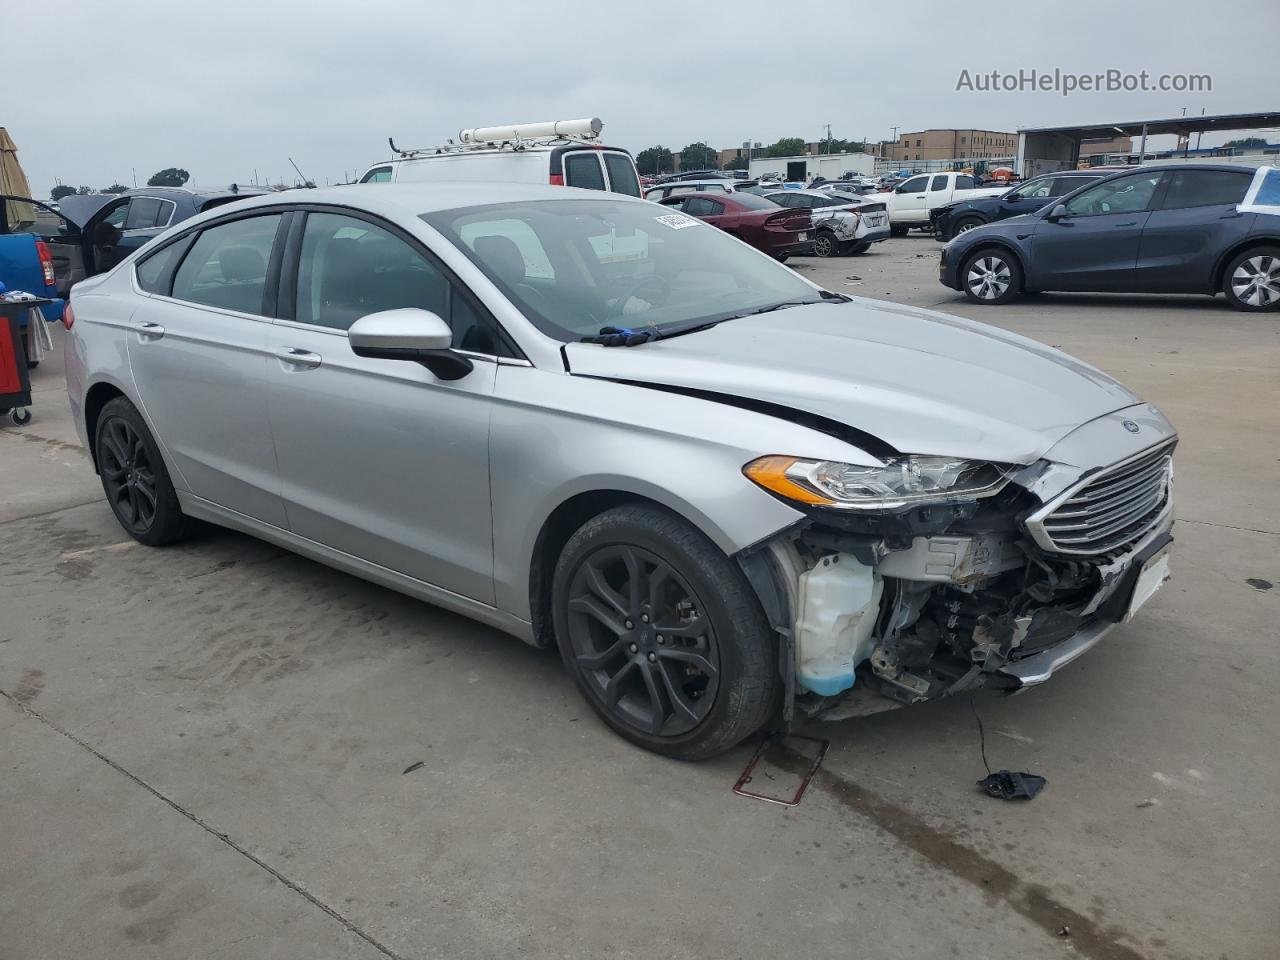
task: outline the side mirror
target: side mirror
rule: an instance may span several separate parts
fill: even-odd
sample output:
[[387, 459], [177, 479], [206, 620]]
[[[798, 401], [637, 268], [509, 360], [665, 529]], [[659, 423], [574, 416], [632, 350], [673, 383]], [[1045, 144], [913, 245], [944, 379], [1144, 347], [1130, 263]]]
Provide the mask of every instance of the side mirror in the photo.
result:
[[1056, 222], [1069, 216], [1066, 205], [1062, 203], [1057, 203], [1047, 215], [1046, 219], [1051, 222]]
[[357, 319], [347, 331], [352, 351], [359, 356], [370, 358], [414, 361], [421, 364], [442, 380], [458, 380], [474, 369], [471, 360], [451, 350], [452, 332], [441, 316], [421, 308], [401, 308], [370, 314]]

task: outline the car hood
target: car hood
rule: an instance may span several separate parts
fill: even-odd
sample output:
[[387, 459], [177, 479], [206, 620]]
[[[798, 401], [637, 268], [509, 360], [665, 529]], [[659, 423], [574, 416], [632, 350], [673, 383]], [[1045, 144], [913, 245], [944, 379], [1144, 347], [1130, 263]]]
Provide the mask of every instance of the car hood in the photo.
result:
[[625, 348], [571, 342], [564, 351], [571, 374], [705, 392], [782, 406], [826, 418], [872, 435], [903, 453], [943, 455], [1021, 464], [1032, 463], [1077, 426], [1140, 401], [1132, 392], [1096, 368], [1045, 345], [999, 329], [940, 313], [858, 298], [848, 303], [817, 303], [724, 322], [708, 330]]

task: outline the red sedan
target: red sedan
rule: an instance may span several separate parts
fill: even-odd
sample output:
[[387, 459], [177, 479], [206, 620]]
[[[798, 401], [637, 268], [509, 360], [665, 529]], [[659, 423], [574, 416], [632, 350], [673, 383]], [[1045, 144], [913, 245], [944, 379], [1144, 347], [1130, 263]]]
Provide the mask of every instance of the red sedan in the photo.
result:
[[683, 212], [720, 228], [782, 262], [792, 255], [805, 255], [812, 252], [812, 232], [809, 211], [787, 209], [761, 196], [744, 192], [715, 193], [700, 192], [680, 194], [663, 200], [662, 205], [678, 208]]

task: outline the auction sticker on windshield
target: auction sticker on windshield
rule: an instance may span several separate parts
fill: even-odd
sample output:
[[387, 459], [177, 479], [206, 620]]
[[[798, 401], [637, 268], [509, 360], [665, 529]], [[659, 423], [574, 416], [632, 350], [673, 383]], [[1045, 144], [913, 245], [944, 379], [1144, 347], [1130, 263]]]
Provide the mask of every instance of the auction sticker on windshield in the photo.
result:
[[677, 230], [696, 225], [701, 221], [677, 214], [667, 214], [653, 218], [657, 221], [673, 229]]

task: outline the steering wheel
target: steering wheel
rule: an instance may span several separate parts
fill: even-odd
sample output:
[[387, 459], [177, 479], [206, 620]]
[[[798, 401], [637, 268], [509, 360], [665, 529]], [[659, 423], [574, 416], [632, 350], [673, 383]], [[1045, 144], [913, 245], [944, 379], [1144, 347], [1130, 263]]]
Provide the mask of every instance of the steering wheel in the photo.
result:
[[656, 297], [644, 297], [649, 303], [664, 303], [670, 294], [670, 285], [666, 280], [655, 274], [648, 274], [633, 281], [615, 298], [606, 313], [606, 318], [611, 319], [623, 316], [626, 305], [629, 301], [648, 286], [653, 286]]

